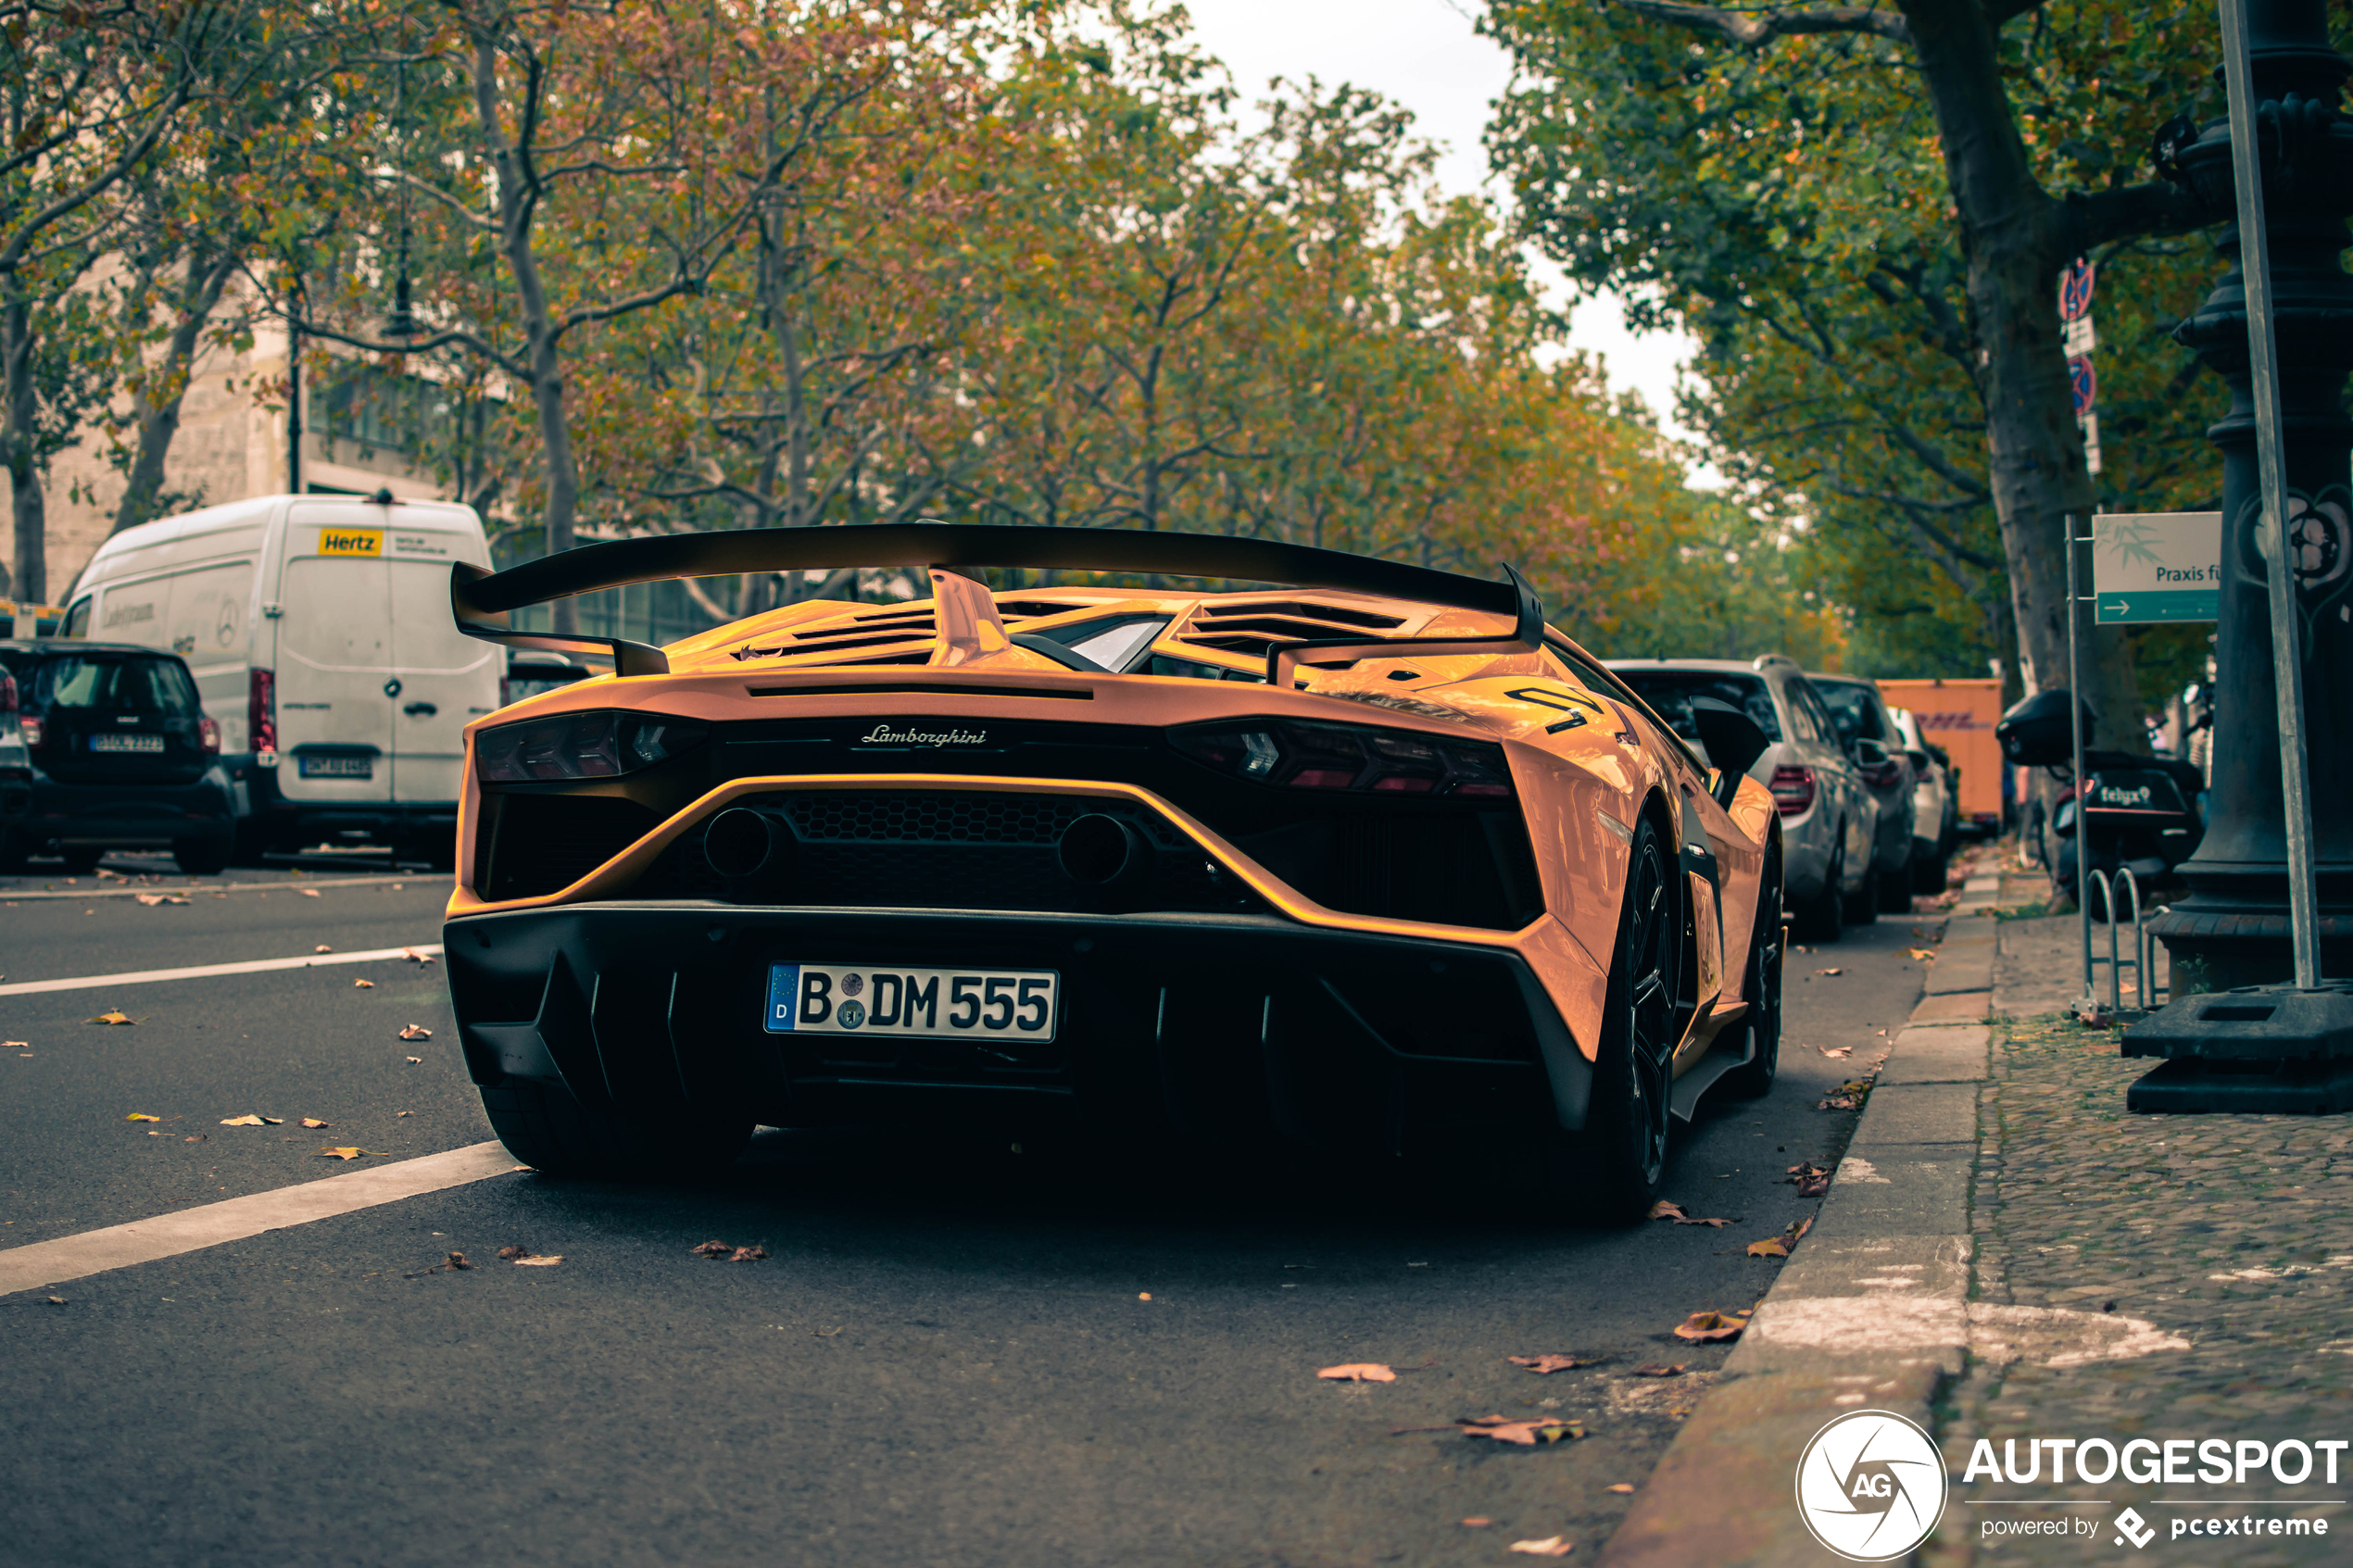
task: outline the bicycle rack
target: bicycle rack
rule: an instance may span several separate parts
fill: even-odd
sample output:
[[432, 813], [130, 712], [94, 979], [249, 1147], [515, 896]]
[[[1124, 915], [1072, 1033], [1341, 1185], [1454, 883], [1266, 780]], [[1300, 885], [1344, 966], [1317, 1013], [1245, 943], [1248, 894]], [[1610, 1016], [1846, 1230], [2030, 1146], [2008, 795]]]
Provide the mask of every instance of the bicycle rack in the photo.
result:
[[[2104, 961], [2108, 969], [2108, 1008], [2112, 1012], [2121, 1010], [2120, 970], [2129, 966], [2134, 971], [2136, 1001], [2141, 1010], [2155, 1010], [2157, 988], [2153, 975], [2156, 938], [2144, 927], [2140, 894], [2136, 879], [2129, 867], [2120, 867], [2113, 875], [2095, 867], [2088, 871], [2088, 882], [2098, 886], [2107, 916], [2108, 951], [2105, 960], [2087, 954], [2087, 971]], [[2133, 955], [2129, 960], [2119, 958], [2119, 897], [2129, 893], [2131, 943]]]

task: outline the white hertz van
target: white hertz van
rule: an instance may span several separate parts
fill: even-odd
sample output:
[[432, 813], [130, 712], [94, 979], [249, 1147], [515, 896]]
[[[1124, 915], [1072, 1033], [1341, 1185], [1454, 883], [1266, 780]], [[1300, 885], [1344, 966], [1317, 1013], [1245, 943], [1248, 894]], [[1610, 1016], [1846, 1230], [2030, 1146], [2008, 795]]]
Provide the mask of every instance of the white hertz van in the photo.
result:
[[323, 843], [388, 845], [396, 855], [452, 866], [465, 724], [498, 707], [504, 650], [458, 633], [448, 605], [451, 563], [490, 564], [482, 521], [467, 506], [377, 496], [278, 495], [234, 502], [131, 528], [112, 536], [99, 549], [69, 594], [62, 635], [141, 644], [182, 654], [195, 676], [205, 709], [221, 727], [221, 758], [235, 788], [240, 859]]

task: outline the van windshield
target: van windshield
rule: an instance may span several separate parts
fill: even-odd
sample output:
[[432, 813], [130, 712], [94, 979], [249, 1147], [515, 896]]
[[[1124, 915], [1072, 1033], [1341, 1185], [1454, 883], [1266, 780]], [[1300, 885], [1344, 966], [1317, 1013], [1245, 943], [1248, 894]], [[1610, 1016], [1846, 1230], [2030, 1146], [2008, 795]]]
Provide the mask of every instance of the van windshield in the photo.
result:
[[44, 660], [33, 684], [33, 702], [43, 709], [97, 709], [159, 714], [171, 718], [191, 718], [200, 712], [200, 701], [191, 675], [178, 660], [148, 655], [88, 653], [51, 656]]

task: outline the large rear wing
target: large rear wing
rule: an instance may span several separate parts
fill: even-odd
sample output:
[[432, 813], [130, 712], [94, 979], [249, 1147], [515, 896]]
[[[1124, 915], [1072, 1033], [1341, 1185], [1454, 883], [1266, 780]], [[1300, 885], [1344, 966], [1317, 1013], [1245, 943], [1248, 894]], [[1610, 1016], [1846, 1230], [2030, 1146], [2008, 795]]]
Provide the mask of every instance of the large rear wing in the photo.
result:
[[1197, 577], [1353, 592], [1510, 617], [1515, 630], [1506, 636], [1467, 639], [1346, 639], [1280, 646], [1268, 654], [1268, 680], [1282, 685], [1285, 664], [1310, 654], [1349, 648], [1429, 654], [1539, 648], [1544, 636], [1541, 604], [1523, 576], [1507, 565], [1505, 582], [1264, 539], [1124, 530], [921, 522], [875, 525], [843, 525], [661, 534], [589, 545], [494, 573], [461, 562], [452, 566], [451, 600], [455, 623], [467, 634], [509, 646], [563, 650], [604, 648], [623, 676], [667, 673], [668, 662], [661, 649], [620, 638], [513, 631], [510, 611], [572, 596], [651, 581], [749, 572], [840, 570], [852, 567], [954, 569], [993, 566]]

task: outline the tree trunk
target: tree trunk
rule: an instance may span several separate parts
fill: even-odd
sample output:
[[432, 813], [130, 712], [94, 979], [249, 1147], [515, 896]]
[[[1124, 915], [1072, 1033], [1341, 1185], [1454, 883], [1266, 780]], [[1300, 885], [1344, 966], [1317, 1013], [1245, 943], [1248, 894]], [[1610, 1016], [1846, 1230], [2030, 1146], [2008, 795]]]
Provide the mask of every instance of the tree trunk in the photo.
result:
[[4, 366], [6, 395], [6, 458], [11, 483], [15, 538], [13, 594], [19, 599], [37, 603], [45, 601], [45, 502], [37, 449], [30, 303], [19, 297], [0, 306], [0, 366]]
[[111, 533], [152, 521], [163, 483], [168, 456], [179, 427], [182, 406], [199, 341], [236, 266], [235, 257], [192, 250], [187, 259], [178, 317], [166, 345], [157, 385], [161, 395], [144, 401], [138, 414], [137, 444]]
[[[2000, 78], [1997, 39], [1978, 0], [1902, 0], [1903, 10], [1932, 103], [1959, 224], [1975, 336], [1982, 358], [1991, 480], [2004, 545], [2027, 685], [2034, 691], [2067, 685], [2069, 612], [2066, 543], [2070, 515], [2086, 519], [2094, 507], [2054, 302], [2057, 272], [2064, 264], [2063, 211], [2034, 179]], [[2097, 714], [2095, 743], [2119, 749], [2146, 750], [2129, 645], [2113, 633], [2094, 636], [2084, 618], [2082, 697]]]

